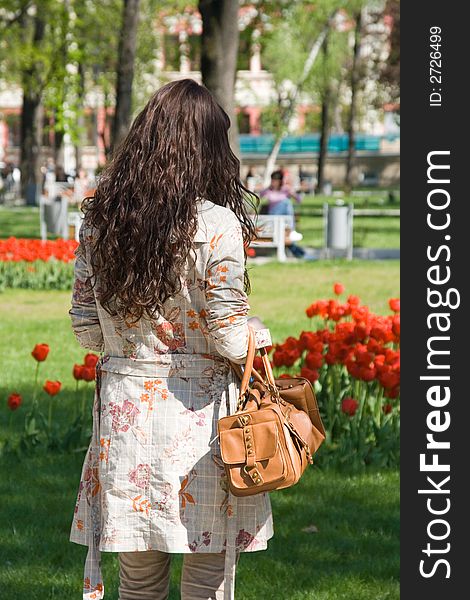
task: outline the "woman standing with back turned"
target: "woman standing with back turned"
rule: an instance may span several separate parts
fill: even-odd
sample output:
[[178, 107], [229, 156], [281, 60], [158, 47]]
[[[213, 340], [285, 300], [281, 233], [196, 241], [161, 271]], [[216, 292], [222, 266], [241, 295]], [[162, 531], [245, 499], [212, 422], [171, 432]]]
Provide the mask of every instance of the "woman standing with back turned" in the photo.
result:
[[204, 87], [189, 79], [169, 83], [158, 90], [132, 124], [132, 128], [101, 177], [95, 195], [84, 202], [85, 217], [77, 253], [71, 315], [73, 330], [81, 346], [103, 353], [97, 365], [97, 381], [93, 411], [93, 435], [84, 463], [70, 536], [71, 541], [89, 546], [85, 566], [83, 599], [104, 598], [104, 587], [100, 567], [100, 551], [118, 552], [120, 571], [119, 600], [162, 600], [168, 598], [171, 554], [184, 553], [181, 587], [181, 600], [229, 600], [234, 598], [235, 572], [240, 553], [266, 549], [274, 531], [269, 494], [235, 498], [228, 489], [216, 428], [218, 419], [235, 411], [239, 382], [228, 362], [243, 363], [248, 347], [248, 309], [244, 246], [255, 232], [246, 210], [245, 198], [248, 193], [239, 180], [239, 162], [230, 150], [228, 139], [229, 118]]

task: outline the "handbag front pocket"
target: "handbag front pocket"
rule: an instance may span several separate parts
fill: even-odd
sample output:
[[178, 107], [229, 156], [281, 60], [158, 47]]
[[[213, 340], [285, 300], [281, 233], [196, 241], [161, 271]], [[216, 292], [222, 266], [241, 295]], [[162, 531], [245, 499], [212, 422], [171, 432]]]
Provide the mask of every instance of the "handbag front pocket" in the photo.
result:
[[249, 428], [250, 440], [255, 466], [248, 470], [247, 465], [248, 451], [245, 445], [244, 427], [234, 427], [220, 431], [220, 441], [221, 455], [226, 468], [229, 472], [229, 477], [231, 485], [234, 490], [245, 490], [257, 485], [249, 472], [253, 471], [258, 474], [261, 483], [260, 487], [277, 482], [281, 482], [286, 478], [287, 468], [285, 454], [279, 442], [279, 424], [272, 418], [266, 421], [252, 423]]

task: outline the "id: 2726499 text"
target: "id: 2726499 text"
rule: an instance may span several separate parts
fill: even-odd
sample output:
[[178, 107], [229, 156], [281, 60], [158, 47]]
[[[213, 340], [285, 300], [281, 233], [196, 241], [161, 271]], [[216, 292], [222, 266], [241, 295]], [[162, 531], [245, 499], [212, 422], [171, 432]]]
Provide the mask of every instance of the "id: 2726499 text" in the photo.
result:
[[442, 44], [441, 29], [439, 26], [431, 26], [429, 32], [429, 46], [430, 50], [429, 55], [430, 59], [429, 64], [429, 81], [431, 86], [431, 90], [429, 96], [429, 105], [432, 107], [442, 107], [442, 55], [441, 48]]

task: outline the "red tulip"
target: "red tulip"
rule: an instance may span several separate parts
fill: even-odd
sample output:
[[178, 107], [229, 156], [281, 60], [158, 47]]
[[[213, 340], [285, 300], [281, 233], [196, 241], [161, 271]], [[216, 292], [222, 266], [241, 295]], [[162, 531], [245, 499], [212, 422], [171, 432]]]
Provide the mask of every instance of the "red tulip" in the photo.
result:
[[291, 336], [289, 336], [282, 345], [283, 349], [289, 351], [297, 351], [299, 348], [299, 340]]
[[34, 358], [39, 362], [45, 361], [48, 355], [50, 349], [48, 344], [36, 344], [32, 352], [31, 353]]
[[368, 382], [373, 380], [376, 378], [377, 372], [375, 368], [369, 368], [359, 367], [359, 378], [364, 381]]
[[77, 381], [83, 379], [83, 371], [84, 365], [74, 364], [73, 371], [73, 376]]
[[10, 410], [14, 411], [18, 409], [22, 402], [22, 398], [20, 394], [16, 393], [13, 393], [9, 395], [7, 400], [7, 404], [10, 409]]
[[90, 382], [95, 380], [96, 375], [96, 371], [95, 367], [88, 367], [84, 365], [82, 368], [82, 379], [85, 381]]
[[326, 317], [328, 313], [328, 302], [323, 300], [319, 300], [311, 304], [306, 310], [306, 315], [310, 318], [317, 315], [322, 317]]
[[299, 346], [301, 350], [309, 349], [310, 351], [310, 346], [315, 343], [317, 338], [315, 333], [311, 332], [302, 331], [302, 332], [299, 338]]
[[389, 306], [391, 310], [395, 312], [395, 313], [400, 312], [400, 299], [398, 298], [392, 298], [390, 299], [389, 300]]
[[348, 371], [351, 376], [356, 378], [359, 379], [361, 378], [361, 369], [354, 360], [346, 360], [344, 364], [345, 364]]
[[264, 368], [263, 360], [260, 356], [256, 356], [254, 359], [253, 364], [254, 369], [258, 371], [262, 371]]
[[84, 360], [84, 365], [87, 367], [96, 367], [96, 365], [99, 359], [99, 356], [93, 353], [89, 353], [85, 355]]
[[382, 353], [383, 349], [382, 345], [376, 340], [373, 338], [369, 338], [368, 342], [367, 343], [367, 350], [376, 354], [378, 354]]
[[347, 299], [347, 303], [352, 307], [357, 307], [360, 305], [360, 301], [361, 302], [359, 297], [354, 295], [349, 295]]
[[365, 367], [365, 368], [369, 367], [370, 363], [374, 361], [374, 356], [371, 352], [367, 352], [367, 350], [360, 350], [356, 349], [356, 361], [361, 367]]
[[392, 388], [388, 389], [385, 389], [384, 394], [384, 396], [388, 398], [393, 399], [397, 398], [399, 395], [399, 385], [397, 385]]
[[377, 354], [374, 359], [374, 364], [376, 368], [377, 371], [380, 372], [383, 370], [388, 368], [389, 367], [385, 367], [385, 355], [383, 354]]
[[399, 374], [391, 371], [384, 371], [379, 374], [378, 379], [381, 385], [386, 389], [391, 389], [399, 385], [400, 379]]
[[388, 403], [384, 405], [382, 409], [385, 415], [391, 413], [393, 407], [392, 406], [390, 403]]
[[316, 315], [315, 314], [313, 304], [306, 309], [306, 314], [308, 318], [311, 318]]
[[61, 386], [61, 382], [59, 381], [54, 381], [46, 380], [45, 385], [44, 383], [43, 389], [45, 392], [51, 396], [55, 396], [56, 395], [60, 392]]
[[309, 380], [312, 384], [313, 383], [319, 378], [319, 374], [317, 370], [306, 368], [308, 367], [303, 367], [302, 366], [300, 375], [304, 378]]
[[285, 366], [285, 362], [284, 362], [286, 354], [286, 353], [282, 351], [276, 350], [273, 355], [273, 362], [275, 367]]
[[371, 329], [370, 325], [363, 321], [359, 321], [361, 322], [357, 322], [354, 328], [354, 333], [358, 341], [362, 341], [369, 336], [370, 330]]
[[400, 338], [400, 316], [401, 315], [397, 314], [393, 316], [392, 321], [392, 330], [394, 334], [395, 334], [397, 338]]
[[305, 362], [306, 366], [310, 369], [318, 369], [322, 366], [323, 362], [323, 356], [321, 353], [317, 352], [310, 352], [306, 355]]
[[79, 244], [74, 240], [64, 240], [62, 239], [43, 241], [35, 239], [24, 239], [12, 237], [5, 240], [0, 240], [0, 261], [6, 261], [15, 262], [24, 261], [31, 262], [35, 260], [47, 261], [53, 257], [58, 260], [65, 262], [69, 262], [75, 259], [74, 251]]
[[345, 397], [342, 402], [341, 407], [342, 412], [350, 416], [354, 416], [359, 406], [359, 404], [354, 398], [350, 397]]
[[333, 287], [334, 291], [335, 294], [338, 295], [342, 294], [344, 292], [345, 288], [343, 284], [339, 283], [335, 283]]

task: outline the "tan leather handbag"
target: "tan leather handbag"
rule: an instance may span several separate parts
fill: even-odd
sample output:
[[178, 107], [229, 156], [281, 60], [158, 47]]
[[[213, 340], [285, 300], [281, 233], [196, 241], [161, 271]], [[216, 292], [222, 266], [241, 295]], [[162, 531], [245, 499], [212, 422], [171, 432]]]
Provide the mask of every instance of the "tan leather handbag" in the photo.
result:
[[[240, 393], [235, 413], [218, 419], [218, 430], [221, 455], [226, 471], [231, 492], [236, 496], [246, 496], [292, 486], [299, 480], [308, 464], [313, 462], [312, 456], [318, 449], [325, 438], [325, 433], [318, 409], [313, 389], [308, 381], [301, 378], [275, 380], [265, 348], [260, 349], [266, 376], [266, 380], [252, 367], [256, 350], [254, 332], [250, 327], [249, 347], [240, 387]], [[250, 387], [251, 375], [256, 380]]]

